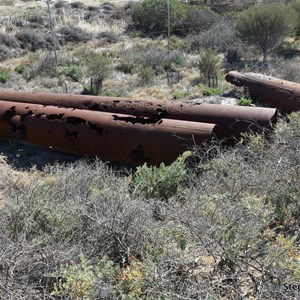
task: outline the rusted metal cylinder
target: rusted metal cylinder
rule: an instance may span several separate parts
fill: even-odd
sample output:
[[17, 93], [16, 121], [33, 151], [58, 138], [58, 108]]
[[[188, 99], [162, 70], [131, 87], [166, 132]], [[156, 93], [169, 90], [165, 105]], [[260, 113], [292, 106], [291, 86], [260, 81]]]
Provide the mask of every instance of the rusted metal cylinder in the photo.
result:
[[300, 84], [293, 82], [280, 79], [273, 77], [260, 74], [256, 73], [247, 73], [243, 74], [235, 71], [230, 71], [226, 76], [226, 80], [231, 83], [237, 86], [244, 86], [248, 88], [252, 96], [257, 99], [281, 110], [289, 113], [300, 109]]
[[23, 102], [64, 107], [69, 107], [88, 110], [118, 113], [131, 115], [139, 117], [147, 117], [154, 120], [165, 119], [173, 119], [218, 124], [220, 129], [220, 137], [234, 136], [238, 138], [242, 132], [249, 131], [260, 131], [266, 128], [271, 128], [276, 121], [276, 109], [269, 108], [243, 107], [231, 105], [203, 104], [189, 104], [177, 101], [145, 100], [135, 100], [123, 98], [77, 95], [37, 93], [5, 91], [0, 91], [0, 100]]
[[164, 119], [154, 122], [150, 119], [144, 118], [138, 118], [126, 115], [91, 111], [23, 103], [0, 101], [0, 137], [8, 139], [14, 139], [40, 146], [60, 150], [66, 152], [87, 155], [96, 155], [104, 159], [115, 161], [132, 165], [138, 165], [145, 162], [156, 165], [162, 162], [170, 163], [176, 159], [178, 155], [194, 145], [198, 145], [211, 139], [217, 129], [217, 125], [212, 124]]

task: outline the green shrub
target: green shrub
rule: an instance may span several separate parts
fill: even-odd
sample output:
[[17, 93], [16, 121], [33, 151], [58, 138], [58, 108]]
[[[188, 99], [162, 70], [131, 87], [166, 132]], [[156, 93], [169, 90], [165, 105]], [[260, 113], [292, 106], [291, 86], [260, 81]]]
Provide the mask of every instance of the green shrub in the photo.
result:
[[202, 52], [200, 56], [199, 65], [200, 74], [202, 75], [206, 83], [209, 87], [213, 86], [214, 87], [218, 85], [218, 80], [217, 80], [220, 69], [219, 62], [220, 64], [219, 57], [210, 49], [207, 50]]
[[163, 71], [167, 71], [169, 69], [173, 66], [181, 66], [183, 63], [183, 56], [181, 52], [177, 50], [169, 51], [165, 47], [159, 46], [151, 46], [144, 49], [140, 49], [136, 54], [136, 60], [145, 67], [150, 67], [156, 71], [157, 74]]
[[87, 72], [88, 74], [91, 78], [91, 85], [93, 85], [95, 95], [100, 95], [102, 92], [103, 85], [103, 81], [108, 77], [111, 72], [111, 63], [110, 58], [106, 55], [101, 53], [91, 52], [92, 53], [87, 53], [84, 58], [85, 64], [87, 68]]
[[154, 166], [147, 166], [146, 162], [143, 166], [138, 167], [134, 174], [133, 181], [136, 190], [142, 194], [147, 198], [166, 199], [174, 195], [179, 191], [181, 183], [187, 175], [187, 171], [185, 167], [185, 160], [190, 154], [190, 152], [186, 152], [181, 156], [174, 162], [171, 165], [167, 166], [163, 163], [158, 167]]
[[32, 76], [32, 70], [29, 64], [22, 64], [18, 66], [15, 69], [16, 72], [22, 75], [23, 78], [27, 80], [30, 80]]
[[251, 106], [252, 102], [252, 99], [243, 97], [241, 97], [241, 98], [237, 100], [237, 105], [242, 106]]
[[250, 45], [253, 45], [257, 47], [262, 51], [263, 57], [263, 61], [267, 62], [268, 54], [273, 50], [275, 46], [293, 31], [294, 20], [294, 16], [286, 5], [278, 3], [270, 3], [272, 4], [256, 5], [251, 7], [240, 14], [238, 20], [236, 28], [240, 38]]
[[185, 29], [188, 32], [198, 33], [206, 30], [213, 26], [217, 21], [218, 18], [216, 13], [213, 12], [210, 8], [206, 8], [191, 6], [189, 6], [187, 10], [186, 16], [186, 20], [184, 21]]
[[201, 31], [197, 34], [192, 33], [188, 35], [183, 46], [186, 51], [199, 53], [199, 51], [203, 50], [212, 49], [219, 53], [226, 52], [230, 47], [237, 46], [239, 42], [236, 36], [236, 32], [233, 26], [235, 22], [234, 18], [223, 17], [206, 30]]
[[83, 78], [86, 72], [85, 71], [83, 68], [83, 67], [76, 65], [71, 65], [69, 66], [60, 68], [60, 73], [61, 73], [71, 78], [72, 78], [73, 81], [78, 82]]
[[202, 93], [204, 97], [215, 95], [220, 95], [221, 93], [221, 89], [217, 88], [210, 87], [206, 85], [202, 84], [199, 84], [198, 86], [201, 90]]
[[120, 91], [106, 91], [102, 94], [105, 96], [112, 97], [124, 97], [124, 94]]
[[189, 91], [175, 91], [177, 92], [173, 93], [173, 98], [176, 100], [185, 98], [189, 96], [190, 94], [191, 96], [191, 92]]
[[72, 299], [92, 299], [93, 294], [96, 287], [96, 276], [92, 267], [87, 260], [83, 255], [81, 255], [79, 264], [74, 264], [61, 268], [59, 272], [55, 275], [60, 278], [57, 283], [54, 284], [54, 288], [51, 294], [54, 296], [64, 296], [68, 295]]
[[9, 80], [11, 79], [11, 71], [8, 69], [1, 67], [0, 70], [0, 81], [1, 83], [5, 83]]
[[87, 95], [96, 95], [96, 90], [94, 86], [92, 85], [86, 85], [83, 87], [83, 91], [82, 94]]
[[[133, 9], [132, 19], [137, 30], [140, 30], [146, 33], [152, 33], [155, 35], [159, 35], [163, 32], [167, 33], [167, 0], [143, 0], [143, 1], [134, 6]], [[170, 0], [172, 9], [171, 20], [171, 29], [173, 32], [182, 28], [186, 13], [186, 6], [177, 0]]]
[[148, 84], [154, 79], [155, 75], [156, 75], [154, 70], [150, 67], [142, 67], [139, 72], [140, 84], [142, 85], [146, 85]]

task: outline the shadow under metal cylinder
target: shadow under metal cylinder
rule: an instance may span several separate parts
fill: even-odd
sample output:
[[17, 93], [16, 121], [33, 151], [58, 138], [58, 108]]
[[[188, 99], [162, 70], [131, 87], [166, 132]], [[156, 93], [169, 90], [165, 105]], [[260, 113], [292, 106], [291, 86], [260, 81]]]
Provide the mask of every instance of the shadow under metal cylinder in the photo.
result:
[[139, 165], [145, 162], [156, 165], [162, 162], [169, 164], [173, 162], [178, 156], [191, 147], [210, 140], [217, 131], [217, 125], [213, 124], [165, 119], [155, 121], [145, 118], [136, 118], [128, 115], [64, 108], [34, 104], [0, 101], [0, 138], [13, 139], [44, 147], [51, 148], [65, 152], [86, 155], [98, 156], [105, 159], [132, 165]]
[[258, 99], [269, 104], [273, 107], [275, 107], [289, 113], [300, 109], [300, 84], [294, 82], [288, 81], [265, 75], [256, 73], [244, 73], [244, 74], [234, 71], [230, 71], [226, 76], [226, 80], [231, 83], [237, 86], [244, 86], [248, 88], [250, 93], [253, 97]]
[[232, 105], [204, 104], [190, 104], [177, 101], [161, 100], [136, 100], [125, 98], [79, 95], [48, 93], [14, 92], [15, 91], [0, 91], [0, 100], [39, 104], [96, 111], [126, 114], [138, 117], [146, 117], [156, 121], [162, 119], [173, 119], [216, 124], [219, 125], [219, 133], [221, 138], [232, 136], [239, 138], [241, 133], [247, 131], [251, 130], [255, 132], [259, 132], [265, 129], [270, 129], [276, 121], [277, 113], [276, 109], [270, 108], [248, 107], [244, 107]]

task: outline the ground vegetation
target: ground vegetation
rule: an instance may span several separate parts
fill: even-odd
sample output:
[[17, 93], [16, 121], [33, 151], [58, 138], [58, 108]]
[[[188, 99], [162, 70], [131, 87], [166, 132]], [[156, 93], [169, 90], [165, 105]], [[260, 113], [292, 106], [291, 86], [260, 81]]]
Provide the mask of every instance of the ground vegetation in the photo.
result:
[[[128, 167], [99, 159], [73, 156], [1, 139], [0, 150], [0, 300], [113, 299], [133, 300], [142, 299], [178, 300], [185, 299], [294, 299], [298, 297], [300, 266], [299, 206], [300, 120], [299, 112], [288, 115], [280, 114], [275, 128], [261, 135], [244, 134], [234, 147], [224, 145], [224, 141], [214, 140], [212, 144], [194, 148], [182, 155], [171, 165]], [[287, 29], [281, 21], [286, 9], [299, 15], [299, 1], [278, 1], [281, 12], [280, 16], [271, 1], [171, 1], [171, 29], [169, 41], [167, 33], [167, 1], [145, 0], [138, 3], [117, 1], [93, 3], [86, 1], [54, 1], [51, 5], [58, 61], [56, 65], [46, 3], [39, 1], [21, 1], [5, 0], [0, 3], [0, 88], [40, 92], [85, 93], [141, 99], [171, 99], [175, 101], [217, 102], [215, 95], [227, 94], [232, 87], [223, 79], [228, 70], [253, 71], [299, 82], [299, 23]], [[268, 64], [262, 63], [265, 59], [262, 46], [253, 38], [251, 30], [242, 32], [253, 13], [264, 12], [270, 16], [257, 28], [262, 36], [269, 33], [272, 43], [267, 43]], [[235, 90], [237, 105], [261, 105], [243, 90]], [[282, 26], [276, 31], [266, 31], [268, 24]], [[264, 23], [274, 19], [276, 23]]]

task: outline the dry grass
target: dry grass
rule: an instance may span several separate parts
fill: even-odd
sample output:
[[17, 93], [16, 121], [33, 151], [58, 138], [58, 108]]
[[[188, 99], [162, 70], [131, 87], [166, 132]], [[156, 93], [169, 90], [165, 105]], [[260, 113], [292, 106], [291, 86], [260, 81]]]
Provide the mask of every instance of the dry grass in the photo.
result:
[[131, 98], [136, 99], [158, 99], [162, 100], [165, 99], [165, 100], [170, 98], [170, 93], [161, 88], [161, 86], [150, 86], [152, 87], [147, 87], [138, 89], [134, 91], [129, 94]]

